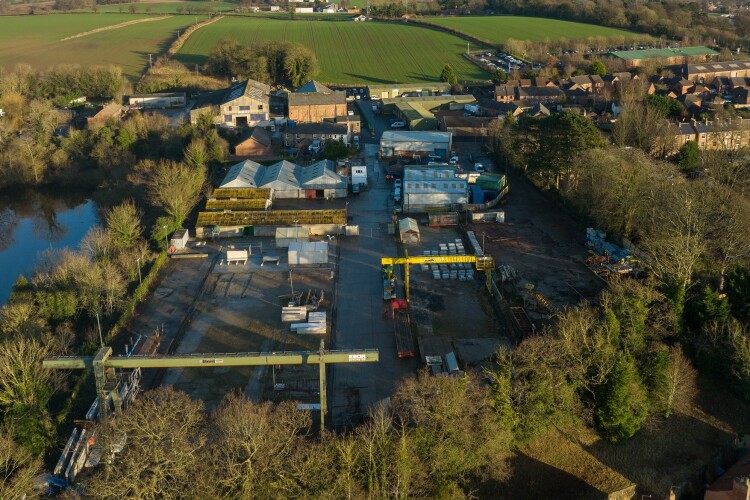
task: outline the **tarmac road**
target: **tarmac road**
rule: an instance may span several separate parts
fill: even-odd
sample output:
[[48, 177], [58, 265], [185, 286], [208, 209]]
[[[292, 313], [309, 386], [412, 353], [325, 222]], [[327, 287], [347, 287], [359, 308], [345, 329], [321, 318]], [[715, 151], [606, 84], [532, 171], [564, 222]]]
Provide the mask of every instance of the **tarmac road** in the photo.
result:
[[380, 361], [376, 363], [331, 365], [329, 369], [329, 423], [338, 428], [361, 422], [371, 404], [390, 396], [400, 380], [416, 372], [416, 359], [397, 359], [394, 334], [390, 321], [383, 317], [382, 283], [380, 276], [380, 257], [397, 254], [393, 236], [387, 234], [387, 227], [393, 207], [391, 184], [386, 182], [385, 175], [377, 161], [377, 144], [363, 144], [369, 176], [369, 185], [363, 193], [349, 198], [349, 214], [352, 218], [351, 224], [359, 226], [360, 237], [341, 238], [337, 281], [336, 326], [332, 340], [334, 349], [378, 349]]

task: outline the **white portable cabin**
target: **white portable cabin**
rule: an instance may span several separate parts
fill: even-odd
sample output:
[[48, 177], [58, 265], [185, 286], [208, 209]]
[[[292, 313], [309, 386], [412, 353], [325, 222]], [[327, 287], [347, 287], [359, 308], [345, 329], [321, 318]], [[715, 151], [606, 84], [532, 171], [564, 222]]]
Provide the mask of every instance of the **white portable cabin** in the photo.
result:
[[328, 263], [328, 242], [290, 242], [288, 249], [288, 261], [289, 265], [324, 264]]
[[177, 250], [186, 248], [189, 240], [189, 234], [187, 229], [182, 228], [178, 229], [174, 232], [170, 241], [170, 246]]

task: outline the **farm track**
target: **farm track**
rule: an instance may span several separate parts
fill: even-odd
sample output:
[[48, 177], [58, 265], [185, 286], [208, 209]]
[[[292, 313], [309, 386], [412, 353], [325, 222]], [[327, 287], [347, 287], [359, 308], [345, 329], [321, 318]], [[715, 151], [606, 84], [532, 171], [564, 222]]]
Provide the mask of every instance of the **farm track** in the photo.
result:
[[117, 24], [117, 25], [108, 26], [80, 33], [61, 39], [60, 42], [69, 40], [83, 37], [106, 31], [118, 29], [137, 24], [165, 19], [173, 16], [160, 16], [158, 17], [148, 18], [142, 19], [138, 19]]

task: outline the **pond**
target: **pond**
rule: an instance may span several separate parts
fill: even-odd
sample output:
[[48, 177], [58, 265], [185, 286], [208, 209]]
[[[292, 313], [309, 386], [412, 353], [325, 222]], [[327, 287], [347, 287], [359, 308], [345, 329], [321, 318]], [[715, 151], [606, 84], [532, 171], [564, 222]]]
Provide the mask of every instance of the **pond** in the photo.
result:
[[13, 284], [21, 273], [29, 277], [38, 256], [44, 250], [68, 247], [76, 249], [89, 228], [99, 222], [97, 205], [90, 197], [90, 193], [67, 189], [61, 190], [29, 190], [16, 193], [6, 192], [0, 193], [0, 306], [6, 302], [11, 292]]

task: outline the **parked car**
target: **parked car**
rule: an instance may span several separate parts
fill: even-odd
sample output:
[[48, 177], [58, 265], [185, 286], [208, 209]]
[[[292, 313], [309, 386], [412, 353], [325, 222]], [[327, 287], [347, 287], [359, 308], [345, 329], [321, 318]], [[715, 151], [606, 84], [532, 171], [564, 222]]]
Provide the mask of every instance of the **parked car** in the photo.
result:
[[449, 160], [449, 164], [453, 165], [457, 165], [459, 160], [460, 159], [456, 156], [452, 156]]
[[355, 136], [353, 139], [353, 143], [355, 148], [358, 149], [360, 148], [360, 140], [359, 136]]
[[477, 172], [481, 173], [485, 172], [485, 168], [484, 167], [481, 163], [478, 162], [474, 164], [474, 170]]
[[402, 121], [396, 121], [392, 123], [391, 122], [391, 127], [394, 128], [404, 128], [406, 124]]

